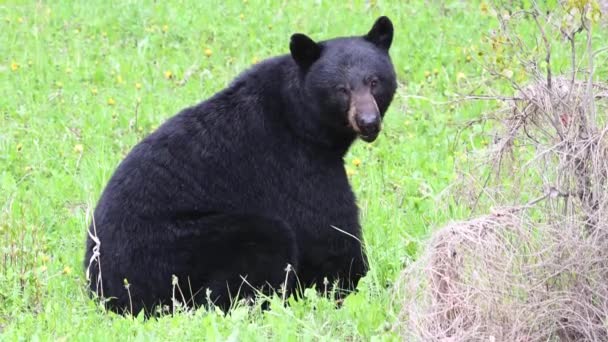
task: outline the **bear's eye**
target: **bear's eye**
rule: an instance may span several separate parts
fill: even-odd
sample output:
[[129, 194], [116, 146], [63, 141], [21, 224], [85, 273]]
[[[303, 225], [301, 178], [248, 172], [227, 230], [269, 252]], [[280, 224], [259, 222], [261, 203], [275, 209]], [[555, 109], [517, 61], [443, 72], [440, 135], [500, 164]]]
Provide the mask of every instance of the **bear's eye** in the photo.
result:
[[370, 86], [371, 88], [375, 88], [378, 84], [378, 80], [374, 79], [372, 81], [371, 79]]
[[344, 95], [348, 95], [349, 93], [349, 91], [347, 87], [343, 86], [338, 86], [337, 89], [338, 92]]

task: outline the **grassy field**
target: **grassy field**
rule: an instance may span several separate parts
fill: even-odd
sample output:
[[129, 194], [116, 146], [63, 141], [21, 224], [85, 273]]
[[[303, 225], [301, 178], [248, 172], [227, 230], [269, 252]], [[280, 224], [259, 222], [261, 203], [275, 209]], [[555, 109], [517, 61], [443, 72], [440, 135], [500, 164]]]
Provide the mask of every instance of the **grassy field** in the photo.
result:
[[[465, 106], [445, 102], [456, 94], [483, 84], [484, 72], [479, 63], [483, 36], [498, 26], [486, 4], [475, 1], [252, 1], [123, 1], [112, 3], [97, 1], [32, 2], [0, 1], [0, 217], [0, 340], [168, 340], [187, 339], [210, 340], [394, 340], [398, 337], [391, 329], [399, 309], [393, 298], [392, 286], [400, 270], [416, 253], [427, 234], [434, 228], [468, 213], [457, 204], [438, 197], [455, 177], [454, 167], [468, 150], [482, 148], [486, 143], [481, 124], [459, 131], [465, 121], [476, 118], [492, 104], [475, 103]], [[130, 148], [167, 118], [223, 88], [236, 75], [260, 59], [287, 52], [290, 34], [301, 31], [317, 39], [366, 33], [378, 15], [388, 15], [395, 23], [395, 36], [391, 53], [401, 84], [379, 140], [371, 144], [357, 142], [344, 161], [358, 199], [371, 270], [356, 295], [349, 296], [341, 309], [310, 291], [308, 299], [284, 307], [277, 302], [266, 312], [241, 307], [227, 316], [205, 310], [147, 321], [108, 314], [88, 297], [82, 264], [85, 237], [91, 210], [110, 175]]]

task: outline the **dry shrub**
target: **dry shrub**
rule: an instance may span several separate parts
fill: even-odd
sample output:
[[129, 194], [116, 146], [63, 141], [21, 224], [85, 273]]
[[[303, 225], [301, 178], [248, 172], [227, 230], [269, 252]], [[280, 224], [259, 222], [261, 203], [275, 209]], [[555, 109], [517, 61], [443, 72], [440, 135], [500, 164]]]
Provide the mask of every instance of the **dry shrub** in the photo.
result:
[[489, 215], [468, 221], [450, 224], [435, 233], [424, 254], [402, 274], [400, 290], [403, 302], [399, 329], [404, 338], [426, 341], [545, 341], [549, 340], [578, 341], [608, 341], [608, 240], [604, 238], [591, 238], [581, 233], [580, 226], [573, 226], [565, 222], [537, 223], [525, 214], [525, 208], [497, 210]]
[[[454, 194], [457, 198], [468, 201], [472, 210], [502, 203], [501, 208], [471, 220], [450, 224], [435, 232], [421, 257], [403, 271], [397, 289], [402, 306], [397, 329], [405, 340], [432, 341], [608, 341], [608, 111], [605, 99], [608, 95], [608, 85], [594, 81], [594, 57], [603, 49], [592, 51], [591, 30], [582, 23], [583, 28], [567, 37], [573, 47], [576, 33], [587, 32], [585, 53], [588, 58], [585, 70], [579, 70], [574, 47], [572, 51], [573, 68], [570, 73], [556, 76], [551, 73], [551, 45], [544, 31], [550, 24], [540, 24], [537, 11], [533, 16], [539, 28], [539, 42], [546, 50], [546, 72], [540, 76], [537, 69], [530, 73], [535, 80], [524, 86], [513, 83], [515, 95], [511, 97], [500, 96], [503, 108], [489, 117], [497, 119], [494, 142], [486, 152], [485, 164], [492, 172], [475, 182], [477, 196], [472, 199], [469, 188], [466, 194]], [[501, 22], [501, 28], [508, 31], [508, 23]]]

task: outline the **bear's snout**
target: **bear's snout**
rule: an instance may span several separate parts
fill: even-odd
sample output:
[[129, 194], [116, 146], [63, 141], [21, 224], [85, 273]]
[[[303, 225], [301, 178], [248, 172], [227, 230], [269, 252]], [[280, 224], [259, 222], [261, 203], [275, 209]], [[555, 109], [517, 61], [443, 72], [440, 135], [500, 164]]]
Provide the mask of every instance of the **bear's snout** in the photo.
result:
[[362, 113], [356, 116], [355, 120], [360, 131], [360, 135], [363, 140], [367, 142], [374, 141], [377, 137], [380, 130], [380, 117], [379, 113], [375, 112], [368, 113]]
[[349, 121], [353, 129], [361, 138], [363, 140], [367, 142], [373, 142], [377, 137], [381, 128], [381, 118], [379, 110], [374, 98], [369, 92], [364, 94], [356, 94], [352, 97], [349, 112]]

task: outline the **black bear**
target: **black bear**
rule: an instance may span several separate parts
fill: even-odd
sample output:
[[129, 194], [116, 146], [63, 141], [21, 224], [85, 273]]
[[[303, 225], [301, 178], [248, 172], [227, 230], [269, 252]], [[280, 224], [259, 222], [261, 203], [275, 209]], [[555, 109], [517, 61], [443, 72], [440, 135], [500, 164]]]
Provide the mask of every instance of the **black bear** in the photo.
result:
[[383, 117], [393, 98], [396, 88], [396, 76], [389, 54], [393, 36], [393, 25], [387, 17], [380, 17], [366, 35], [316, 42], [302, 33], [291, 35], [289, 54], [264, 60], [239, 76], [227, 87], [208, 99], [177, 114], [136, 145], [120, 164], [101, 195], [89, 231], [84, 262], [92, 291], [107, 299], [106, 304], [112, 311], [137, 313], [143, 309], [148, 314], [157, 305], [169, 306], [174, 298], [190, 306], [214, 304], [227, 311], [235, 299], [252, 297], [258, 290], [265, 292], [279, 290], [288, 295], [298, 288], [316, 286], [319, 290], [334, 285], [348, 293], [367, 272], [367, 260], [361, 244], [362, 237], [355, 198], [345, 173], [343, 157], [356, 138], [369, 142], [377, 139]]

